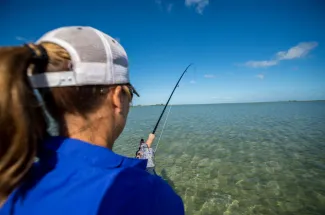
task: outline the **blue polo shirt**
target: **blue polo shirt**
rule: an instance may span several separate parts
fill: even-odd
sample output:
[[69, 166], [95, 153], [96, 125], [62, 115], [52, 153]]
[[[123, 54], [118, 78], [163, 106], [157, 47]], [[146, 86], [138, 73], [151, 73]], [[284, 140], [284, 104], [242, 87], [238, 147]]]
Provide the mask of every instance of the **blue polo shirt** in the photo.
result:
[[23, 214], [38, 215], [71, 215], [75, 214], [82, 215], [104, 215], [127, 214], [184, 215], [184, 207], [181, 199], [165, 181], [158, 176], [151, 175], [145, 171], [147, 161], [133, 158], [128, 158], [117, 154], [106, 148], [90, 144], [79, 140], [61, 137], [52, 137], [44, 144], [45, 148], [40, 155], [40, 161], [33, 166], [29, 177], [23, 185], [13, 192], [0, 210], [0, 215], [19, 215]]

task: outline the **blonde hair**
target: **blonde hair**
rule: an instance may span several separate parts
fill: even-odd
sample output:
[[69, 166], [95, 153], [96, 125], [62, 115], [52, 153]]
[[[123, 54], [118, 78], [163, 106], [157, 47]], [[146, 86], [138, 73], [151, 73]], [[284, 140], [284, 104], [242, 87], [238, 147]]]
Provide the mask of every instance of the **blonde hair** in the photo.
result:
[[[8, 196], [15, 189], [26, 179], [42, 143], [47, 136], [47, 125], [45, 115], [40, 104], [35, 95], [28, 78], [27, 73], [66, 71], [70, 69], [70, 57], [66, 50], [59, 46], [51, 43], [44, 43], [40, 45], [46, 50], [48, 57], [48, 61], [43, 68], [40, 68], [41, 63], [39, 59], [35, 60], [35, 53], [37, 58], [42, 54], [40, 46], [30, 44], [29, 46], [15, 47], [1, 47], [0, 50], [0, 150], [0, 203], [5, 201]], [[63, 116], [67, 113], [80, 115], [86, 117], [87, 114], [96, 110], [104, 100], [105, 96], [108, 92], [108, 86], [84, 86], [82, 87], [44, 88], [39, 90], [47, 109], [52, 116], [59, 124], [63, 122]]]

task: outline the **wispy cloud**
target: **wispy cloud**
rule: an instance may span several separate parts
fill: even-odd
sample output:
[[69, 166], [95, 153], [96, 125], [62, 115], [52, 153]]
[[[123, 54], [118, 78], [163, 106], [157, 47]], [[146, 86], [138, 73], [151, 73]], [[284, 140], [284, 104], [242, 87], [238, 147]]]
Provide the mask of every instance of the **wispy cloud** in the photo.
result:
[[264, 74], [259, 74], [257, 75], [256, 76], [256, 77], [262, 80], [266, 77], [265, 76]]
[[25, 42], [29, 41], [27, 38], [19, 36], [16, 36], [15, 39], [19, 41], [24, 41]]
[[198, 83], [194, 80], [191, 80], [190, 83], [191, 84], [195, 84]]
[[216, 78], [216, 76], [212, 74], [206, 74], [205, 73], [204, 78], [213, 79], [211, 78]]
[[27, 40], [26, 39], [26, 38], [18, 36], [16, 36], [15, 39], [21, 41]]
[[269, 61], [249, 61], [245, 63], [245, 66], [255, 68], [267, 67], [276, 65], [278, 62], [275, 60], [271, 60]]
[[172, 10], [174, 5], [171, 3], [170, 2], [167, 6], [167, 11], [169, 14]]
[[159, 5], [163, 4], [162, 3], [162, 0], [155, 0], [155, 3]]
[[155, 3], [158, 5], [160, 9], [165, 11], [165, 10], [169, 13], [171, 13], [173, 8], [174, 8], [174, 4], [172, 3], [168, 3], [167, 1], [163, 0], [155, 0]]
[[281, 51], [276, 54], [277, 59], [280, 60], [289, 60], [299, 58], [301, 58], [307, 55], [310, 51], [318, 46], [318, 43], [316, 42], [301, 42], [303, 43], [299, 43], [297, 46], [293, 47], [286, 51]]
[[[185, 4], [187, 7], [191, 7], [195, 8], [195, 11], [200, 14], [203, 14], [204, 9], [209, 5], [209, 1], [211, 0], [185, 0]], [[158, 5], [161, 10], [165, 10], [169, 13], [171, 13], [174, 7], [174, 3], [170, 3], [172, 2], [169, 0], [154, 0], [154, 2]]]
[[191, 6], [195, 7], [196, 12], [200, 14], [203, 14], [203, 12], [205, 8], [205, 7], [209, 5], [209, 0], [185, 0], [185, 5], [188, 7], [193, 7]]
[[286, 51], [280, 51], [276, 53], [274, 57], [270, 60], [256, 61], [252, 60], [245, 63], [243, 65], [254, 68], [264, 68], [276, 65], [281, 61], [286, 60], [291, 60], [295, 59], [302, 58], [308, 55], [309, 52], [314, 49], [318, 46], [318, 42], [302, 42], [297, 45], [291, 48]]
[[20, 36], [16, 36], [15, 39], [19, 41], [21, 41], [27, 43], [32, 43], [36, 41], [36, 38], [27, 38]]

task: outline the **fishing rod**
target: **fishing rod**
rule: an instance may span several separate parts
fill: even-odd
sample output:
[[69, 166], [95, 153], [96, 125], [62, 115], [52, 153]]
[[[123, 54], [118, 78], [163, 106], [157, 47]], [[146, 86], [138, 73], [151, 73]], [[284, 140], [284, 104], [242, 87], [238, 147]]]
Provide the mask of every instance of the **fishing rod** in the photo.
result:
[[[193, 64], [189, 64], [184, 71], [176, 84], [166, 104], [165, 105], [163, 110], [153, 130], [152, 134], [155, 134], [156, 131], [160, 122], [165, 111], [167, 106], [168, 106], [169, 102], [179, 84], [184, 75], [187, 72], [188, 68]], [[155, 152], [156, 152], [162, 133], [161, 133], [158, 143], [156, 147]], [[141, 139], [140, 144], [140, 146], [143, 142], [144, 144], [144, 139]], [[168, 116], [167, 116], [164, 126], [165, 127]], [[171, 109], [170, 107], [168, 114], [169, 115]], [[135, 152], [138, 153], [138, 152], [139, 151]], [[139, 149], [140, 151], [140, 148]]]
[[168, 106], [170, 100], [179, 84], [179, 83], [186, 72], [187, 72], [188, 68], [193, 64], [189, 64], [186, 68], [184, 72], [182, 74], [174, 88], [166, 104], [165, 105], [163, 110], [153, 130], [152, 134], [155, 134], [156, 131], [163, 115], [165, 111], [167, 106]]

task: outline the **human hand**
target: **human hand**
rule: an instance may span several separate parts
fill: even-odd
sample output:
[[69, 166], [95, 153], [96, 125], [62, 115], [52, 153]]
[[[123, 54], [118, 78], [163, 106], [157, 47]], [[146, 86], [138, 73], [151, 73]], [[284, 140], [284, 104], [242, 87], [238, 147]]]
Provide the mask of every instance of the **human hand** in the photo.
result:
[[146, 144], [149, 146], [147, 147], [151, 147], [151, 146], [155, 138], [155, 134], [151, 134], [153, 133], [149, 134], [148, 138], [146, 142]]

